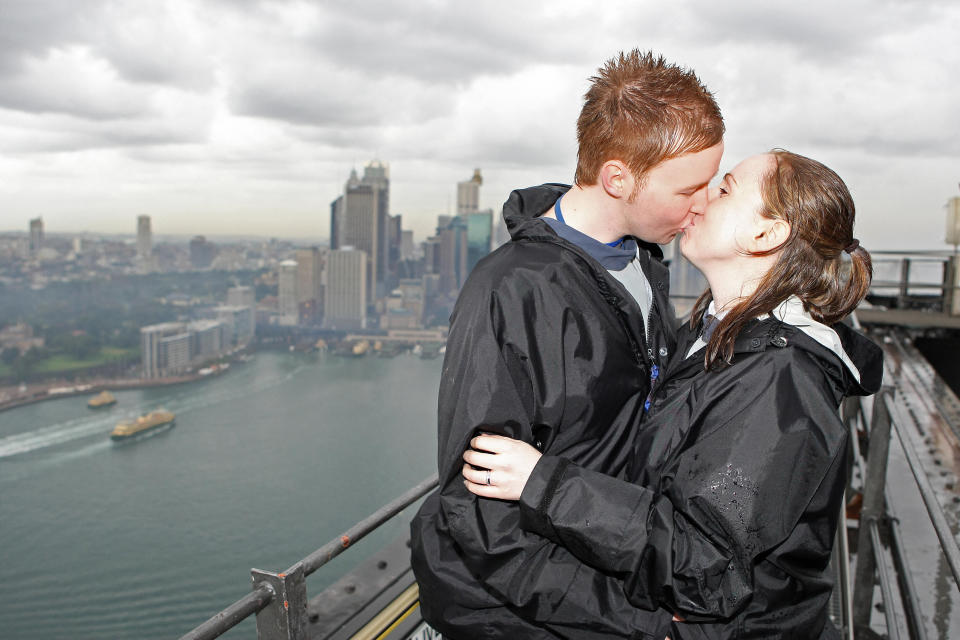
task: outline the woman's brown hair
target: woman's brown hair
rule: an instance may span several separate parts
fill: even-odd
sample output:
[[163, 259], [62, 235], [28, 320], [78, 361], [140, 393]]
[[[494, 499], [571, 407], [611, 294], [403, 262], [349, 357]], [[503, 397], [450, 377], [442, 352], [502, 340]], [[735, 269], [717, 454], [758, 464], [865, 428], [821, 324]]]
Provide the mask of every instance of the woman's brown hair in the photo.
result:
[[[855, 213], [853, 200], [844, 182], [834, 171], [812, 159], [780, 149], [770, 151], [776, 166], [762, 178], [761, 190], [763, 205], [761, 216], [787, 221], [791, 233], [782, 244], [769, 250], [750, 254], [757, 256], [779, 254], [774, 265], [761, 280], [753, 294], [740, 301], [720, 320], [706, 348], [705, 367], [710, 368], [732, 362], [735, 339], [745, 325], [753, 319], [771, 312], [789, 297], [795, 295], [803, 302], [804, 309], [818, 322], [832, 324], [842, 319], [855, 309], [868, 292], [872, 276], [872, 258], [853, 236]], [[691, 314], [691, 327], [699, 324], [713, 296], [708, 289], [697, 301]], [[850, 254], [849, 266], [844, 264], [844, 253]]]

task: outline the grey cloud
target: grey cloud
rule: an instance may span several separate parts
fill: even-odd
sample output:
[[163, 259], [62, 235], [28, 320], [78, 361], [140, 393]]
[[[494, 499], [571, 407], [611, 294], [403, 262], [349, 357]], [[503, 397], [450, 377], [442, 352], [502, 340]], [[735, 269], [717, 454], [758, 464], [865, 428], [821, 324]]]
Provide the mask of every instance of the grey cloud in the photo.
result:
[[0, 8], [0, 75], [16, 71], [28, 56], [42, 57], [50, 48], [67, 46], [86, 42], [107, 0], [86, 0], [82, 3], [66, 3], [61, 0], [1, 0]]

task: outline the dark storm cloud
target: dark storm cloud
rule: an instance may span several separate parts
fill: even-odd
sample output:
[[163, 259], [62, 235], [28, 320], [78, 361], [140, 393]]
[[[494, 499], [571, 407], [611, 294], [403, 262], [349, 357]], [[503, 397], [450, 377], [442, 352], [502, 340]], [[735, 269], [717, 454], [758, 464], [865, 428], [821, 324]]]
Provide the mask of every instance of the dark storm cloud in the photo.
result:
[[61, 0], [1, 0], [0, 5], [0, 75], [4, 75], [19, 68], [28, 56], [42, 57], [50, 48], [67, 46], [85, 42], [99, 14], [106, 2], [102, 0], [91, 0], [80, 3], [65, 3]]
[[899, 33], [927, 23], [940, 13], [945, 4], [941, 1], [853, 0], [828, 7], [803, 3], [772, 3], [766, 0], [751, 0], [737, 3], [697, 3], [684, 6], [684, 12], [691, 39], [697, 39], [705, 43], [748, 43], [762, 47], [772, 45], [794, 49], [803, 55], [821, 59], [868, 52], [873, 43], [891, 33]]

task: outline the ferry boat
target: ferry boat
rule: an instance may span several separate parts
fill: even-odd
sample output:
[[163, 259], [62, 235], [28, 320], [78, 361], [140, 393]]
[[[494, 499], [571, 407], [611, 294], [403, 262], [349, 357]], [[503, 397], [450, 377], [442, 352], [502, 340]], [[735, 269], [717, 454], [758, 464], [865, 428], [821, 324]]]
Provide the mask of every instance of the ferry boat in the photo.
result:
[[113, 394], [108, 390], [104, 390], [91, 398], [88, 402], [88, 407], [92, 409], [97, 409], [113, 405], [117, 403], [117, 400]]
[[114, 441], [122, 441], [127, 440], [139, 435], [158, 429], [167, 425], [172, 425], [175, 421], [175, 414], [167, 410], [159, 409], [139, 417], [134, 420], [123, 421], [117, 424], [115, 428], [111, 433], [110, 438]]

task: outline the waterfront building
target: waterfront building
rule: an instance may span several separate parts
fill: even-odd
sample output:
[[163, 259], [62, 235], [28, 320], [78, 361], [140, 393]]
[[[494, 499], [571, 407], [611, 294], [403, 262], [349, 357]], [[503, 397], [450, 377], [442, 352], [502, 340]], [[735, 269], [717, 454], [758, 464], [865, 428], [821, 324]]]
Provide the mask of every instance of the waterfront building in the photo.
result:
[[161, 375], [177, 375], [187, 372], [190, 367], [193, 356], [192, 349], [193, 335], [189, 330], [160, 338], [158, 352]]
[[[181, 335], [186, 332], [186, 324], [179, 322], [169, 322], [147, 326], [140, 328], [141, 338], [141, 352], [142, 374], [144, 378], [155, 378], [162, 377], [168, 374], [167, 363], [170, 359], [167, 350], [171, 348], [176, 352], [178, 345], [169, 346], [169, 343], [163, 343], [164, 338]], [[174, 361], [178, 361], [175, 352]]]
[[149, 215], [140, 215], [137, 219], [137, 258], [144, 264], [149, 264], [152, 253], [152, 242], [151, 219]]
[[327, 283], [325, 291], [323, 327], [331, 329], [340, 329], [349, 330], [366, 328], [366, 309], [367, 293], [365, 289], [368, 280], [366, 272], [368, 261], [364, 251], [347, 247], [329, 252], [327, 259]]
[[44, 225], [41, 216], [30, 220], [29, 226], [30, 236], [30, 249], [31, 253], [36, 253], [42, 250], [44, 238]]
[[279, 324], [287, 326], [292, 326], [298, 324], [299, 318], [299, 304], [297, 288], [297, 279], [298, 263], [293, 260], [286, 260], [280, 263], [278, 276]]
[[202, 320], [191, 323], [188, 327], [192, 335], [191, 354], [191, 359], [197, 361], [207, 360], [219, 356], [225, 349], [226, 343], [224, 322], [217, 320]]
[[224, 305], [213, 308], [215, 319], [223, 325], [224, 336], [223, 341], [224, 350], [230, 346], [243, 346], [253, 338], [255, 331], [255, 307], [239, 305]]

